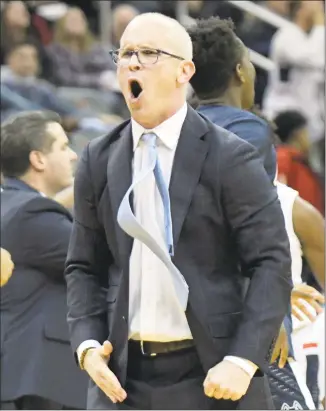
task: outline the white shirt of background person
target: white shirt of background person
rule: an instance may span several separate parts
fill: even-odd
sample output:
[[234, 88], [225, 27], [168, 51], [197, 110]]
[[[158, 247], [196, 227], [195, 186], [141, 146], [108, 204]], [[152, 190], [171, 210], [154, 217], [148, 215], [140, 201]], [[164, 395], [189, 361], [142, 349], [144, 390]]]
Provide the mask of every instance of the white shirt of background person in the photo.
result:
[[[308, 35], [298, 26], [294, 24], [280, 29], [274, 36], [272, 40], [270, 57], [275, 65], [275, 67], [269, 74], [269, 79], [263, 100], [263, 113], [272, 120], [280, 111], [291, 110], [297, 110], [306, 116], [309, 126], [311, 141], [316, 141], [322, 137], [324, 129], [324, 103], [325, 81], [324, 77], [325, 55], [325, 26], [316, 24]], [[280, 72], [282, 67], [289, 67], [289, 76], [287, 81], [281, 81], [281, 74]]]

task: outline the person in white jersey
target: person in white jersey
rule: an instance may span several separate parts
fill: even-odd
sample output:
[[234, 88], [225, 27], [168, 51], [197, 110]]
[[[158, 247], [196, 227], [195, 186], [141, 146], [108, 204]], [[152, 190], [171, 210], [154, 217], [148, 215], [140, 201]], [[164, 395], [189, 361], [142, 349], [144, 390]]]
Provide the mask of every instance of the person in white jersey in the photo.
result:
[[310, 1], [296, 0], [288, 2], [289, 12], [293, 25], [287, 25], [278, 30], [272, 39], [270, 55], [275, 67], [269, 74], [269, 79], [263, 100], [263, 110], [265, 115], [271, 119], [275, 117], [279, 112], [290, 109], [302, 112], [308, 120], [311, 141], [315, 142], [323, 136], [324, 128], [324, 98], [325, 82], [324, 77], [325, 55], [325, 26], [324, 5], [323, 1]]
[[[319, 378], [320, 400], [324, 399], [323, 382], [325, 371], [324, 350], [325, 344], [324, 311], [319, 304], [324, 302], [324, 298], [317, 290], [304, 284], [301, 277], [302, 267], [302, 257], [305, 257], [321, 286], [325, 284], [324, 219], [318, 211], [308, 203], [298, 196], [298, 192], [278, 181], [276, 184], [281, 205], [283, 212], [290, 245], [292, 261], [292, 278], [294, 285], [292, 296], [292, 305], [293, 327], [292, 340], [296, 361], [291, 363], [292, 368], [295, 373], [299, 383], [306, 374], [306, 355], [313, 353], [319, 355]], [[310, 401], [306, 399], [308, 407]]]

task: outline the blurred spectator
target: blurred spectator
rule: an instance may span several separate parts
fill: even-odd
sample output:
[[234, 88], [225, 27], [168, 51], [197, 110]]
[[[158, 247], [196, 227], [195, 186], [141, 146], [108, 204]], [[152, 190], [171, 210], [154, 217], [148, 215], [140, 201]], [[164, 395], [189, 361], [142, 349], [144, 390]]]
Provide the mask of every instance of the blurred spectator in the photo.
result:
[[152, 1], [144, 0], [114, 0], [110, 3], [112, 3], [112, 7], [113, 9], [120, 5], [123, 5], [128, 4], [138, 9], [140, 13], [155, 12], [160, 12], [161, 10], [161, 4], [165, 2], [165, 0], [150, 0]]
[[223, 19], [231, 18], [237, 28], [240, 25], [243, 19], [243, 12], [235, 7], [229, 4], [224, 0], [215, 1], [209, 0], [187, 0], [188, 8], [190, 17], [195, 18], [208, 18], [212, 16], [218, 16]]
[[309, 136], [314, 141], [320, 139], [324, 132], [324, 121], [323, 117], [325, 48], [325, 22], [323, 2], [314, 0], [310, 1], [290, 1], [288, 6], [290, 17], [294, 24], [280, 29], [273, 38], [271, 46], [271, 58], [276, 65], [275, 69], [270, 72], [268, 85], [264, 98], [264, 111], [268, 117], [272, 118], [278, 113], [285, 110], [297, 110], [303, 113], [308, 121]]
[[[274, 26], [267, 23], [261, 20], [249, 13], [245, 13], [243, 21], [237, 31], [238, 34], [247, 47], [266, 57], [268, 57], [270, 53], [270, 47], [271, 41], [277, 30]], [[267, 84], [268, 78], [267, 72], [259, 67], [256, 67], [256, 90], [255, 103], [261, 106], [265, 89]], [[269, 0], [261, 2], [260, 5], [273, 12], [284, 17], [288, 17], [288, 0]]]
[[316, 209], [324, 215], [324, 204], [322, 186], [320, 179], [314, 172], [310, 166], [308, 160], [309, 149], [311, 145], [309, 137], [306, 118], [298, 112], [294, 111], [287, 111], [279, 114], [274, 120], [276, 127], [276, 132], [282, 144], [277, 147], [279, 181], [289, 186], [299, 192], [300, 197], [312, 204]]
[[139, 14], [139, 10], [131, 5], [126, 4], [122, 4], [115, 7], [112, 14], [113, 38], [113, 45], [115, 48], [119, 48], [120, 39], [125, 29], [131, 20]]
[[1, 292], [0, 312], [1, 316], [1, 409], [57, 409], [86, 408], [87, 377], [76, 367], [72, 356], [66, 319], [66, 289], [63, 275], [65, 262], [72, 225], [72, 217], [66, 209], [51, 198], [66, 187], [71, 186], [73, 177], [73, 164], [76, 159], [75, 153], [69, 148], [67, 137], [60, 124], [60, 119], [56, 113], [34, 112], [26, 112], [18, 115], [2, 125], [1, 132], [1, 167], [5, 180], [1, 197], [1, 245], [9, 251], [15, 264], [13, 275]]
[[82, 110], [75, 107], [68, 101], [57, 95], [56, 88], [48, 82], [38, 78], [39, 64], [37, 50], [33, 44], [23, 43], [14, 47], [8, 55], [8, 67], [1, 74], [1, 118], [3, 120], [15, 112], [23, 110], [30, 110], [45, 109], [54, 111], [63, 117], [63, 125], [66, 131], [71, 131], [77, 129], [94, 129], [98, 130], [102, 133], [107, 132], [109, 128], [99, 114], [86, 109]]
[[53, 65], [53, 81], [60, 86], [77, 87], [100, 88], [109, 90], [118, 88], [116, 81], [114, 64], [108, 51], [100, 44], [89, 30], [87, 21], [83, 12], [77, 6], [69, 9], [63, 18], [56, 22], [54, 34], [54, 42], [47, 47], [48, 56]]
[[40, 76], [47, 78], [50, 72], [49, 61], [41, 42], [41, 38], [39, 33], [35, 26], [31, 24], [31, 18], [27, 8], [22, 1], [11, 1], [6, 3], [1, 13], [1, 48], [0, 53], [1, 65], [4, 65], [9, 51], [16, 45], [23, 42], [33, 43], [38, 50], [40, 58]]

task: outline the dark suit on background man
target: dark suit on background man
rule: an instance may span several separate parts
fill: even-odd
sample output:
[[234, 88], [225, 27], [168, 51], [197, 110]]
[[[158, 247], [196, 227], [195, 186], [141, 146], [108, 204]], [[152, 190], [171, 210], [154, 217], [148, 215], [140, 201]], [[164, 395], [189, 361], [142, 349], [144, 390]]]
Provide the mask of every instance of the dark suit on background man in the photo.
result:
[[[170, 194], [175, 250], [173, 261], [187, 281], [190, 291], [187, 318], [202, 366], [205, 372], [221, 361], [225, 355], [237, 356], [251, 361], [260, 368], [253, 379], [248, 392], [243, 400], [247, 405], [250, 398], [253, 405], [266, 404], [265, 380], [262, 376], [269, 360], [273, 340], [277, 335], [288, 306], [292, 287], [288, 241], [283, 218], [276, 191], [272, 187], [254, 148], [234, 135], [216, 126], [189, 107], [176, 150], [169, 190]], [[68, 288], [68, 320], [74, 352], [84, 340], [110, 341], [114, 347], [109, 366], [124, 387], [126, 383], [128, 356], [128, 321], [129, 261], [133, 240], [117, 224], [118, 208], [132, 180], [132, 139], [130, 122], [126, 121], [108, 135], [91, 142], [84, 152], [75, 179], [75, 219], [67, 260], [66, 277]], [[88, 408], [111, 409], [117, 408], [92, 381], [88, 395]], [[251, 277], [251, 283], [245, 303], [242, 298], [243, 275]], [[103, 287], [108, 288], [103, 299]]]
[[13, 408], [24, 409], [56, 409], [62, 407], [85, 408], [87, 380], [72, 360], [66, 318], [66, 288], [63, 274], [65, 261], [72, 224], [72, 217], [66, 209], [54, 201], [43, 196], [20, 180], [14, 179], [6, 179], [1, 196], [1, 244], [11, 253], [15, 266], [13, 275], [1, 292], [1, 405], [3, 409]]

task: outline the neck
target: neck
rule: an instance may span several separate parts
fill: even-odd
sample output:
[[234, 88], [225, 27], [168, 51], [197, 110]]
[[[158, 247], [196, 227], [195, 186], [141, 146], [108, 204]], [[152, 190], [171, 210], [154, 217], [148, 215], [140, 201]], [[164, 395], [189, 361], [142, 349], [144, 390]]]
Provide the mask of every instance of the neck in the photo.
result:
[[219, 105], [228, 106], [239, 108], [241, 109], [242, 108], [240, 95], [239, 94], [235, 92], [230, 91], [225, 93], [221, 96], [215, 98], [203, 99], [200, 100], [200, 104], [206, 105], [211, 104]]
[[158, 114], [155, 118], [152, 118], [148, 120], [146, 119], [138, 119], [137, 116], [132, 116], [135, 121], [143, 127], [148, 130], [153, 129], [161, 124], [165, 121], [172, 117], [174, 115], [181, 109], [185, 102], [186, 101], [183, 101], [179, 103], [179, 104], [172, 107], [168, 110]]
[[39, 192], [44, 194], [45, 195], [50, 198], [54, 197], [57, 193], [49, 188], [42, 179], [37, 176], [33, 176], [29, 173], [28, 173], [23, 176], [19, 179], [29, 186]]

